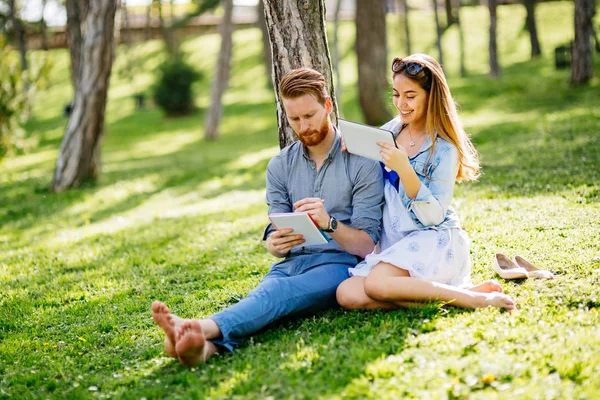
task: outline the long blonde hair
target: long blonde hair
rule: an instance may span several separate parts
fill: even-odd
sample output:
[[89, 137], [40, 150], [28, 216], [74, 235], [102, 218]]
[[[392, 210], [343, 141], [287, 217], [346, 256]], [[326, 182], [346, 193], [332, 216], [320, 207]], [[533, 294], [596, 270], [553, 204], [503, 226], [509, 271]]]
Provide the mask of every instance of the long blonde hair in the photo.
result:
[[406, 68], [402, 68], [399, 72], [394, 72], [393, 79], [399, 74], [403, 74], [408, 78], [417, 81], [423, 89], [429, 93], [426, 122], [426, 128], [432, 140], [432, 150], [429, 158], [431, 158], [435, 145], [435, 131], [441, 137], [454, 145], [459, 153], [459, 166], [456, 181], [469, 181], [476, 180], [480, 174], [480, 166], [478, 154], [469, 137], [464, 130], [458, 116], [456, 104], [452, 96], [441, 66], [434, 58], [425, 54], [413, 54], [401, 60], [404, 64], [415, 63], [426, 68], [416, 75], [407, 73]]

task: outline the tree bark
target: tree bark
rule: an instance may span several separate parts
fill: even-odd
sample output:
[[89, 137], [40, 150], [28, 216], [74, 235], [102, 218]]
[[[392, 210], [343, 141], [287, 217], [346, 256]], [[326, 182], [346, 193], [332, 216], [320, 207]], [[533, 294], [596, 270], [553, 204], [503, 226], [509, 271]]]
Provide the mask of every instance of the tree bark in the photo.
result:
[[456, 24], [458, 29], [459, 39], [459, 47], [460, 69], [460, 73], [461, 77], [465, 77], [467, 74], [465, 59], [465, 47], [464, 34], [461, 23], [460, 16], [460, 0], [455, 0], [454, 11], [454, 20]]
[[70, 53], [71, 65], [71, 79], [74, 92], [76, 92], [79, 80], [79, 76], [81, 69], [81, 53], [83, 45], [83, 37], [85, 27], [82, 26], [82, 22], [86, 20], [89, 7], [89, 0], [66, 0], [67, 16], [67, 36]]
[[269, 39], [269, 34], [266, 23], [264, 5], [262, 1], [259, 0], [257, 10], [258, 18], [257, 23], [261, 31], [262, 36], [263, 52], [263, 58], [268, 79], [267, 80], [269, 86], [273, 85], [272, 84], [272, 66], [271, 45]]
[[537, 57], [541, 55], [541, 50], [537, 32], [537, 29], [535, 17], [535, 10], [536, 0], [524, 0], [524, 4], [526, 8], [527, 13], [526, 20], [526, 25], [530, 35], [531, 49], [531, 58]]
[[220, 25], [221, 41], [221, 47], [217, 64], [215, 77], [212, 83], [212, 99], [210, 108], [207, 115], [205, 127], [205, 139], [210, 140], [218, 138], [219, 134], [218, 129], [223, 110], [222, 99], [223, 94], [228, 86], [230, 71], [230, 63], [233, 45], [232, 38], [234, 27], [232, 19], [233, 5], [233, 0], [223, 0], [224, 14]]
[[344, 115], [343, 114], [342, 109], [342, 90], [340, 68], [340, 60], [341, 62], [339, 51], [339, 17], [341, 6], [342, 0], [337, 0], [335, 9], [334, 18], [333, 46], [334, 60], [333, 65], [335, 77], [335, 82], [336, 98], [338, 102], [338, 108], [340, 116]]
[[432, 0], [432, 5], [434, 10], [434, 14], [436, 30], [436, 43], [438, 51], [438, 60], [439, 64], [443, 66], [444, 62], [443, 61], [442, 38], [442, 31], [439, 20], [439, 16], [437, 0]]
[[42, 40], [42, 49], [45, 51], [49, 50], [48, 49], [48, 45], [46, 28], [46, 24], [44, 16], [45, 9], [47, 4], [47, 0], [42, 0], [42, 6], [40, 22], [40, 32]]
[[25, 29], [20, 19], [18, 18], [15, 0], [9, 0], [9, 18], [11, 22], [15, 41], [17, 42], [19, 48], [21, 65], [21, 71], [25, 71], [28, 69], [27, 52], [25, 37]]
[[289, 125], [279, 96], [278, 83], [285, 74], [293, 69], [301, 67], [310, 67], [322, 73], [327, 81], [327, 90], [333, 101], [332, 123], [337, 124], [337, 105], [332, 77], [332, 68], [326, 33], [325, 20], [325, 7], [324, 0], [303, 0], [293, 1], [263, 0], [265, 8], [265, 13], [272, 51], [273, 65], [273, 80], [277, 104], [277, 112], [279, 131], [279, 141], [281, 149], [296, 140], [296, 136]]
[[[448, 27], [455, 23], [456, 21], [456, 14], [454, 10], [453, 0], [445, 0], [445, 8], [447, 20], [446, 26]], [[458, 3], [458, 6], [460, 6], [460, 3]]]
[[492, 77], [496, 77], [500, 76], [500, 67], [498, 59], [497, 44], [497, 0], [488, 0], [489, 11], [490, 15], [489, 40], [489, 55], [490, 71], [489, 75]]
[[358, 66], [358, 86], [360, 103], [367, 125], [380, 125], [392, 118], [388, 108], [388, 103], [385, 99], [390, 90], [387, 78], [389, 67], [387, 61], [386, 38], [386, 0], [356, 0], [356, 50]]
[[[87, 181], [93, 181], [97, 179], [100, 165], [100, 146], [103, 133], [106, 102], [114, 53], [114, 34], [115, 16], [118, 0], [93, 0], [89, 5], [85, 20], [85, 32], [80, 48], [75, 48], [76, 43], [70, 42], [71, 51], [80, 55], [80, 69], [77, 82], [73, 107], [62, 142], [51, 186], [51, 190], [59, 192], [82, 184]], [[72, 7], [73, 3], [68, 1], [68, 5]]]
[[595, 7], [594, 0], [575, 0], [575, 18], [574, 16], [575, 36], [572, 52], [572, 60], [571, 85], [579, 85], [587, 82], [593, 77], [592, 42], [592, 36], [594, 35], [593, 26], [593, 18], [595, 11]]
[[403, 20], [400, 21], [404, 23], [404, 37], [406, 45], [406, 54], [407, 56], [412, 54], [411, 49], [411, 41], [409, 21], [409, 10], [407, 0], [395, 0], [396, 6], [398, 9], [402, 10]]

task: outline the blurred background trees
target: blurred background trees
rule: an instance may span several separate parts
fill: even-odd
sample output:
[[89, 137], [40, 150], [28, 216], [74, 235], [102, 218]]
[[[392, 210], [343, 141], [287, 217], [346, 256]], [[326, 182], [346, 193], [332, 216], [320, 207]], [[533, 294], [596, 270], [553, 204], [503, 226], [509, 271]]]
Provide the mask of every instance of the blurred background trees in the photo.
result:
[[[506, 33], [496, 28], [502, 22], [504, 4], [521, 5], [523, 15], [522, 32], [528, 34], [531, 58], [540, 57], [543, 50], [555, 57], [557, 67], [570, 68], [570, 82], [574, 85], [584, 84], [593, 79], [594, 46], [600, 51], [594, 19], [597, 0], [578, 0], [574, 2], [574, 33], [555, 49], [545, 48], [535, 16], [541, 0], [376, 0], [329, 0], [292, 2], [236, 0], [191, 0], [184, 2], [169, 0], [114, 0], [115, 6], [121, 3], [120, 17], [97, 14], [90, 20], [91, 0], [0, 0], [0, 30], [2, 58], [0, 98], [1, 154], [25, 148], [28, 139], [21, 128], [27, 120], [35, 92], [44, 86], [44, 78], [50, 69], [51, 51], [45, 59], [40, 50], [69, 46], [70, 76], [75, 98], [65, 109], [70, 112], [52, 186], [56, 190], [63, 190], [97, 178], [100, 167], [99, 156], [112, 60], [108, 56], [115, 41], [128, 47], [121, 55], [128, 66], [119, 70], [133, 81], [145, 66], [144, 55], [136, 51], [140, 42], [159, 39], [164, 48], [153, 65], [155, 80], [141, 86], [132, 93], [141, 110], [147, 91], [166, 116], [184, 116], [200, 109], [203, 121], [198, 126], [201, 138], [218, 139], [228, 86], [237, 49], [232, 45], [234, 32], [256, 26], [261, 28], [262, 66], [275, 85], [286, 71], [304, 64], [325, 72], [331, 94], [340, 94], [341, 85], [349, 76], [357, 82], [356, 87], [349, 87], [347, 107], [358, 107], [367, 124], [378, 125], [394, 115], [389, 96], [390, 82], [389, 64], [392, 56], [405, 56], [414, 52], [428, 52], [442, 62], [447, 75], [458, 74], [465, 77], [472, 62], [466, 55], [473, 41], [471, 26], [475, 22], [486, 27], [488, 72], [490, 76], [499, 76], [508, 53], [501, 47]], [[209, 69], [189, 63], [190, 54], [205, 53], [206, 49], [185, 47], [184, 38], [218, 31], [220, 40], [216, 58]], [[280, 145], [284, 146], [295, 139], [279, 106], [278, 112]], [[490, 20], [464, 21], [471, 7], [487, 12]], [[340, 64], [349, 57], [357, 56], [353, 70], [341, 69]], [[101, 25], [102, 44], [93, 42], [88, 35]], [[211, 89], [198, 94], [203, 77], [211, 78]], [[77, 98], [90, 102], [84, 118]], [[404, 50], [399, 54], [388, 54], [389, 43]], [[200, 107], [194, 105], [197, 98], [206, 98]], [[336, 115], [342, 104], [335, 100]], [[78, 172], [66, 172], [67, 166]], [[330, 21], [329, 33], [325, 21]]]

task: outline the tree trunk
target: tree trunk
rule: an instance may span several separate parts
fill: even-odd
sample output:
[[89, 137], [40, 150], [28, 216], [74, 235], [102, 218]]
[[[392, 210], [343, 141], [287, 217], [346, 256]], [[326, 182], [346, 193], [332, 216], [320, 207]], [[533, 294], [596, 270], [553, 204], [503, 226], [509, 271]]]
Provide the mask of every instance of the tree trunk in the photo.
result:
[[360, 104], [367, 124], [372, 125], [378, 125], [382, 124], [391, 118], [386, 97], [390, 90], [387, 78], [390, 74], [387, 60], [386, 41], [386, 0], [356, 0], [356, 50], [358, 66], [358, 84]]
[[333, 105], [332, 122], [337, 125], [337, 105], [332, 77], [332, 68], [326, 33], [325, 20], [325, 0], [280, 1], [264, 0], [265, 14], [272, 49], [273, 63], [273, 80], [277, 104], [277, 113], [279, 129], [279, 141], [281, 149], [296, 140], [296, 136], [289, 125], [279, 96], [278, 83], [285, 74], [293, 69], [301, 67], [310, 67], [322, 73], [327, 81], [327, 91], [332, 96]]
[[531, 57], [537, 57], [541, 55], [541, 51], [540, 44], [538, 39], [536, 23], [535, 16], [535, 8], [536, 0], [524, 0], [524, 4], [526, 8], [527, 13], [526, 20], [526, 25], [530, 35], [531, 47]]
[[177, 56], [179, 52], [179, 44], [176, 32], [171, 29], [165, 23], [163, 13], [162, 4], [161, 0], [152, 0], [156, 5], [158, 11], [160, 31], [163, 37], [166, 49], [169, 54], [173, 56]]
[[14, 38], [18, 45], [20, 53], [21, 71], [25, 71], [28, 69], [27, 54], [26, 44], [25, 37], [25, 29], [20, 19], [18, 18], [15, 0], [9, 0], [9, 16], [12, 26]]
[[489, 75], [492, 77], [496, 77], [500, 76], [500, 68], [498, 59], [497, 46], [497, 0], [488, 0], [490, 16], [489, 39], [489, 53], [490, 71]]
[[74, 92], [76, 92], [79, 80], [79, 76], [81, 69], [81, 53], [83, 46], [83, 36], [84, 32], [82, 22], [86, 20], [89, 7], [88, 0], [66, 0], [67, 16], [67, 41], [70, 49], [71, 69], [71, 79]]
[[396, 4], [396, 7], [402, 11], [404, 27], [404, 37], [406, 45], [406, 54], [407, 56], [412, 54], [411, 49], [410, 29], [409, 22], [409, 9], [407, 4], [407, 0], [395, 0]]
[[[446, 27], [450, 27], [453, 24], [457, 22], [456, 19], [456, 14], [454, 11], [453, 0], [445, 0], [445, 7], [447, 20]], [[460, 3], [458, 3], [458, 6], [460, 6]]]
[[575, 0], [575, 38], [572, 51], [572, 60], [571, 85], [579, 85], [587, 82], [592, 78], [593, 74], [592, 48], [593, 24], [593, 18], [595, 11], [594, 0]]
[[[89, 3], [89, 8], [86, 13], [85, 24], [85, 34], [80, 48], [75, 48], [76, 43], [70, 42], [71, 51], [80, 55], [80, 71], [76, 85], [75, 97], [73, 107], [61, 146], [51, 187], [52, 191], [63, 191], [88, 181], [95, 181], [98, 175], [100, 164], [100, 146], [104, 128], [105, 109], [114, 53], [114, 32], [115, 16], [118, 0], [95, 0]], [[68, 1], [68, 7], [74, 4]]]
[[268, 79], [267, 80], [269, 86], [273, 85], [272, 84], [272, 66], [271, 45], [269, 39], [269, 35], [266, 23], [264, 5], [262, 1], [258, 1], [258, 7], [257, 11], [258, 17], [257, 23], [261, 31], [262, 36], [263, 52], [263, 58]]
[[437, 0], [432, 0], [432, 5], [434, 10], [434, 14], [436, 30], [436, 43], [438, 51], [438, 61], [441, 66], [445, 65], [443, 61], [442, 38], [442, 31], [439, 20], [439, 16], [438, 9]]
[[148, 41], [151, 39], [151, 28], [152, 14], [152, 10], [153, 2], [151, 1], [148, 5], [146, 9], [146, 17], [145, 36], [145, 40]]
[[40, 32], [42, 40], [42, 49], [45, 51], [49, 50], [48, 49], [48, 45], [46, 28], [46, 24], [44, 16], [45, 9], [47, 4], [47, 0], [42, 0], [42, 6], [40, 22]]
[[205, 139], [210, 140], [218, 138], [219, 134], [218, 129], [223, 110], [222, 99], [223, 94], [228, 86], [230, 70], [230, 63], [232, 52], [232, 36], [234, 28], [232, 19], [233, 5], [233, 0], [222, 0], [224, 11], [224, 15], [220, 24], [221, 44], [221, 48], [219, 54], [215, 77], [212, 83], [212, 96], [211, 105], [207, 115], [205, 126]]
[[343, 115], [342, 108], [342, 90], [340, 68], [339, 39], [339, 17], [341, 6], [342, 0], [337, 0], [336, 5], [334, 17], [333, 49], [334, 56], [334, 60], [333, 65], [335, 77], [335, 82], [336, 98], [338, 102], [338, 110], [341, 117]]
[[465, 49], [464, 34], [461, 23], [460, 16], [460, 0], [454, 0], [455, 2], [454, 11], [455, 9], [454, 16], [454, 20], [456, 24], [458, 29], [459, 39], [459, 43], [460, 73], [461, 77], [466, 77], [467, 73], [465, 61]]

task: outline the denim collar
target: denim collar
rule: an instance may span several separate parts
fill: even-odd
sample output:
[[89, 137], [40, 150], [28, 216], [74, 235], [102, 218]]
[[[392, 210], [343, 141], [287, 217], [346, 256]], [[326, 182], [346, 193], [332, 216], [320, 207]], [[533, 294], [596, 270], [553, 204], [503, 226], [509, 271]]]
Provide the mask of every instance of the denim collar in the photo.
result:
[[[414, 156], [410, 157], [409, 156], [409, 160], [412, 160], [424, 152], [428, 150], [432, 147], [433, 143], [433, 142], [430, 135], [427, 135], [427, 136], [424, 142], [419, 150]], [[396, 139], [402, 130], [406, 125], [404, 124], [400, 124], [400, 128], [399, 128], [398, 132], [395, 133], [394, 138]], [[434, 136], [437, 140], [438, 134], [436, 130], [434, 130]]]

